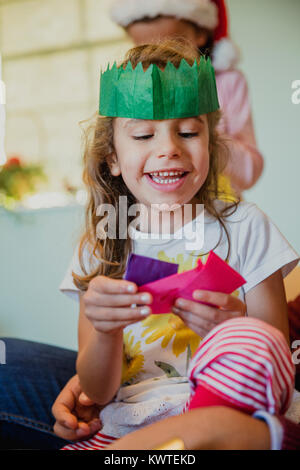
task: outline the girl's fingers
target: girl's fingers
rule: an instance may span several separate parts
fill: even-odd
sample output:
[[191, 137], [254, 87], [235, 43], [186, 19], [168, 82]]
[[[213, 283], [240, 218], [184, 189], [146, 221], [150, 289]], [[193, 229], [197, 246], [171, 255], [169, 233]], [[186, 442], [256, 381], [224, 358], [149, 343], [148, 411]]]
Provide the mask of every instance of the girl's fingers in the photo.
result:
[[219, 307], [222, 309], [227, 309], [238, 313], [243, 316], [245, 315], [247, 310], [246, 305], [242, 300], [234, 296], [230, 295], [228, 299], [228, 302], [226, 307]]
[[69, 408], [63, 404], [57, 404], [55, 411], [55, 415], [56, 421], [62, 425], [63, 426], [70, 429], [74, 430], [76, 429], [78, 425], [78, 421], [76, 417], [72, 414]]
[[89, 284], [89, 288], [97, 292], [107, 294], [120, 294], [129, 293], [133, 294], [137, 292], [138, 289], [135, 283], [123, 280], [118, 280], [109, 278], [105, 276], [97, 276], [91, 280]]
[[52, 413], [57, 421], [61, 424], [68, 427], [72, 429], [76, 429], [78, 423], [76, 417], [72, 413], [76, 403], [76, 398], [73, 392], [69, 387], [65, 386], [57, 398], [52, 407]]
[[107, 321], [112, 322], [119, 322], [123, 323], [126, 322], [139, 321], [145, 317], [151, 314], [151, 308], [148, 306], [140, 306], [142, 307], [126, 308], [101, 308], [93, 307], [89, 308], [86, 314], [90, 321], [97, 322], [103, 322]]
[[[176, 300], [175, 307], [180, 308], [183, 310], [199, 315], [206, 320], [216, 322], [214, 323], [219, 323], [227, 319], [245, 315], [246, 307], [244, 303], [239, 299], [229, 295], [211, 292], [207, 291], [202, 291], [201, 294], [196, 293], [201, 291], [196, 291], [194, 293], [194, 298], [202, 302], [212, 303], [215, 305], [217, 300], [221, 305], [217, 307], [207, 305], [197, 302], [180, 298]], [[202, 292], [206, 293], [202, 296]], [[209, 295], [211, 294], [218, 294], [216, 295]]]
[[174, 307], [173, 307], [172, 311], [182, 319], [187, 326], [199, 336], [203, 339], [208, 333], [210, 331], [217, 325], [213, 324], [209, 324], [208, 322], [202, 322], [198, 320], [200, 319], [194, 316], [196, 315], [192, 315], [186, 312], [183, 312], [178, 309]]
[[[219, 323], [224, 320], [224, 311], [205, 305], [189, 300], [178, 298], [175, 303], [175, 307], [179, 308], [183, 311], [188, 312], [200, 317], [204, 320], [215, 323], [215, 324]], [[227, 317], [228, 319], [228, 314]]]
[[85, 437], [89, 435], [90, 435], [91, 431], [90, 427], [87, 423], [81, 422], [80, 422], [76, 431], [76, 436], [79, 438]]
[[94, 434], [99, 431], [102, 427], [102, 424], [100, 420], [98, 419], [96, 419], [92, 421], [91, 420], [90, 425], [91, 433]]
[[100, 422], [93, 421], [90, 423], [79, 422], [78, 427], [73, 430], [65, 427], [58, 422], [56, 422], [53, 429], [54, 429], [55, 434], [63, 439], [71, 441], [76, 441], [76, 440], [85, 438], [86, 439], [97, 432], [102, 427]]
[[90, 305], [102, 307], [122, 307], [131, 306], [132, 304], [141, 305], [151, 304], [153, 299], [150, 293], [140, 293], [133, 295], [120, 294], [116, 295], [108, 294], [100, 294], [97, 292], [93, 291], [85, 296], [85, 305]]
[[80, 422], [79, 423], [78, 429], [76, 430], [76, 434], [77, 438], [81, 439], [86, 438], [93, 435], [100, 430], [102, 426], [100, 420], [98, 419], [94, 419], [88, 423]]
[[197, 328], [201, 328], [202, 330], [207, 332], [214, 328], [217, 324], [217, 323], [212, 321], [208, 321], [202, 318], [202, 317], [191, 312], [182, 310], [175, 307], [174, 309], [173, 307], [173, 312], [181, 318], [186, 324], [196, 326]]
[[193, 293], [193, 298], [197, 301], [199, 301], [214, 305], [222, 309], [242, 312], [244, 315], [246, 311], [246, 307], [245, 303], [241, 301], [238, 297], [232, 295], [216, 292], [201, 290], [195, 290]]
[[66, 440], [73, 441], [77, 439], [78, 439], [77, 430], [78, 429], [73, 430], [66, 427], [65, 427], [57, 421], [54, 425], [53, 429], [56, 435], [61, 438]]

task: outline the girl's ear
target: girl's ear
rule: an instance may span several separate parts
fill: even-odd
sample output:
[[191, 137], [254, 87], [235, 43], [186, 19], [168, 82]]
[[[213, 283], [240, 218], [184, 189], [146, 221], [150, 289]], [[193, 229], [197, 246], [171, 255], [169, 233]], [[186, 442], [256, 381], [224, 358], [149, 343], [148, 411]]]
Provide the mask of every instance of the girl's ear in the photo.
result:
[[110, 169], [111, 174], [116, 177], [121, 175], [121, 171], [117, 157], [116, 153], [111, 153], [107, 158], [107, 163]]

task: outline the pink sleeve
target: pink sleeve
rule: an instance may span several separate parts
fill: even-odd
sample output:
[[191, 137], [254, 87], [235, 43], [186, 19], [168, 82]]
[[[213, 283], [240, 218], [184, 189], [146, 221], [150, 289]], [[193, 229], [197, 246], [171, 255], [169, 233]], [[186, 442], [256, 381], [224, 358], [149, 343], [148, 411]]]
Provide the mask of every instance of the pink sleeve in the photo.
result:
[[230, 177], [233, 187], [240, 192], [253, 186], [261, 175], [263, 168], [263, 158], [257, 147], [254, 131], [247, 83], [242, 73], [236, 70], [232, 70], [219, 73], [216, 76], [217, 85], [221, 109], [223, 113], [223, 118], [220, 125], [220, 131], [226, 135], [229, 139], [229, 145], [231, 157], [226, 169], [226, 172]]

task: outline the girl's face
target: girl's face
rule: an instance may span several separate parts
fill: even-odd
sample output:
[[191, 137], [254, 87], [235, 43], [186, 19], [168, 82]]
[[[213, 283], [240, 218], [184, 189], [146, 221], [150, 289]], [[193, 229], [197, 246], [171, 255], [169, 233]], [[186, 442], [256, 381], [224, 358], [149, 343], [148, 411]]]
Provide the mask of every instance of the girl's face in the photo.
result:
[[161, 16], [150, 21], [138, 21], [128, 26], [127, 31], [129, 35], [136, 45], [156, 42], [159, 40], [175, 37], [183, 37], [192, 42], [197, 47], [201, 47], [205, 45], [208, 39], [208, 32], [202, 29], [198, 28], [190, 22], [172, 17]]
[[209, 131], [206, 114], [195, 118], [174, 119], [158, 121], [121, 118], [114, 119], [114, 142], [115, 154], [112, 155], [109, 163], [112, 175], [117, 176], [121, 175], [126, 185], [138, 202], [147, 206], [154, 204], [181, 205], [191, 203], [194, 197], [206, 180], [209, 169]]

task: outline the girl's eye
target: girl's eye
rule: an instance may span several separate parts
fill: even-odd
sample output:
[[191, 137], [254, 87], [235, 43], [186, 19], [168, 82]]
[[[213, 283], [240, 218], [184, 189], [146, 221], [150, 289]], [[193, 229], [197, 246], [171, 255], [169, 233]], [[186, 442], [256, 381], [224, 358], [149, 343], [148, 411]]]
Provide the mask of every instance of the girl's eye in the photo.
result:
[[179, 135], [184, 138], [188, 138], [186, 139], [196, 137], [200, 134], [197, 132], [180, 132]]
[[148, 134], [150, 135], [134, 136], [133, 135], [133, 139], [136, 140], [147, 140], [151, 138], [152, 136], [153, 138], [153, 134]]

